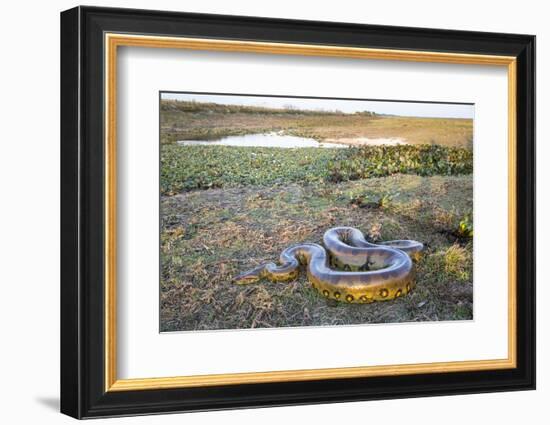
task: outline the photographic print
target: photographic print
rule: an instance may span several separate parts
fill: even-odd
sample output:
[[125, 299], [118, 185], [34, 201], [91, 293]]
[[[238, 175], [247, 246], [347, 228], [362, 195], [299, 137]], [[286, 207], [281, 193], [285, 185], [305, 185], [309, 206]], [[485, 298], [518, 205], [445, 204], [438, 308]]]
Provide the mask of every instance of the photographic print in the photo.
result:
[[160, 332], [291, 327], [462, 320], [473, 320], [473, 137], [474, 104], [368, 99], [346, 99], [184, 92], [161, 92], [160, 96]]

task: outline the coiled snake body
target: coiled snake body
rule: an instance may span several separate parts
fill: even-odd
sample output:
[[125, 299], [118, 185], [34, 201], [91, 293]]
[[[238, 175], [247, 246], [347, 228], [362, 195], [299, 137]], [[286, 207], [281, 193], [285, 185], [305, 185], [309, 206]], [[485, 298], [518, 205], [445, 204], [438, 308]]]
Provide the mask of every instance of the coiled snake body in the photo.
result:
[[[360, 230], [349, 227], [336, 227], [328, 230], [324, 235], [323, 242], [326, 248], [314, 243], [304, 243], [287, 248], [281, 253], [279, 266], [274, 263], [265, 263], [236, 277], [233, 281], [238, 284], [252, 283], [264, 278], [275, 282], [292, 280], [298, 276], [300, 264], [307, 265], [307, 276], [312, 286], [327, 298], [354, 303], [369, 303], [375, 301], [390, 300], [408, 294], [415, 285], [413, 263], [410, 257], [417, 258], [424, 247], [420, 242], [405, 240], [389, 241], [379, 244], [369, 243]], [[330, 265], [345, 269], [343, 271], [331, 269]]]

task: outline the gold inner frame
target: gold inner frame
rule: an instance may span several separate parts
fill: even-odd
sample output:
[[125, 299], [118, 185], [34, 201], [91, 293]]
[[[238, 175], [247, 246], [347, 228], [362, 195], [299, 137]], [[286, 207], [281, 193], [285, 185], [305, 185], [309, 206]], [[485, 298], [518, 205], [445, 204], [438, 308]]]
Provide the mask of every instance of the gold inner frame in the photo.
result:
[[[381, 376], [491, 370], [515, 368], [517, 364], [516, 347], [516, 284], [516, 142], [516, 58], [512, 56], [503, 56], [383, 49], [244, 41], [153, 36], [106, 33], [104, 41], [105, 51], [105, 212], [105, 373], [105, 391], [121, 391], [226, 385]], [[116, 291], [116, 207], [116, 162], [116, 148], [117, 50], [119, 46], [242, 52], [272, 54], [335, 57], [401, 61], [503, 66], [507, 67], [508, 77], [508, 278], [508, 357], [504, 359], [463, 361], [315, 369], [164, 377], [118, 379], [116, 369], [117, 356]]]

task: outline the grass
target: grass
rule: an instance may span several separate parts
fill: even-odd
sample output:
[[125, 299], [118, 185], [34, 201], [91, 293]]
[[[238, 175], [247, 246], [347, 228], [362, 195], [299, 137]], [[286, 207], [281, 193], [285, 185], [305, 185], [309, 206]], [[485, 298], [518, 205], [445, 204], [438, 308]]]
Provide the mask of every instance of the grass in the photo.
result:
[[[277, 187], [249, 186], [188, 192], [162, 198], [161, 267], [161, 315], [162, 331], [271, 327], [468, 319], [472, 319], [472, 240], [453, 236], [463, 216], [470, 211], [472, 199], [472, 176], [434, 176], [398, 175], [388, 177], [333, 183], [292, 184]], [[393, 301], [366, 305], [350, 305], [328, 302], [311, 288], [303, 272], [297, 281], [277, 284], [266, 282], [244, 287], [231, 284], [232, 277], [264, 261], [276, 260], [280, 252], [290, 244], [302, 241], [320, 242], [325, 230], [336, 225], [358, 226], [372, 241], [411, 237], [426, 244], [426, 254], [417, 265], [417, 289], [408, 296]], [[386, 200], [382, 203], [361, 207], [352, 201], [357, 197]]]
[[212, 140], [231, 135], [240, 135], [281, 131], [288, 135], [308, 137], [321, 141], [361, 138], [401, 138], [414, 145], [425, 144], [436, 144], [444, 146], [472, 148], [473, 135], [473, 119], [422, 118], [389, 116], [368, 113], [344, 114], [337, 111], [308, 111], [293, 109], [273, 109], [257, 107], [230, 105], [222, 105], [194, 102], [177, 102], [163, 99], [161, 103], [161, 143], [173, 143], [178, 140]]

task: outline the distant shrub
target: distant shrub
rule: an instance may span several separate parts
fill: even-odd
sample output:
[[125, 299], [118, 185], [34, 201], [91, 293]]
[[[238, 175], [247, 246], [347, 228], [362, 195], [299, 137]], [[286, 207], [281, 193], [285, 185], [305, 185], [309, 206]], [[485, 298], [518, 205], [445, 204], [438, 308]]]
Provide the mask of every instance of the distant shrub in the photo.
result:
[[[245, 105], [239, 105], [221, 104], [209, 102], [170, 100], [165, 99], [161, 101], [160, 108], [162, 112], [184, 112], [197, 114], [202, 113], [211, 114], [215, 113], [220, 114], [256, 114], [297, 115], [328, 116], [326, 115], [339, 116], [344, 115], [343, 111], [335, 110], [322, 110], [316, 109], [314, 110], [300, 109], [289, 103], [280, 108], [272, 108], [259, 106]], [[365, 111], [361, 115], [372, 116], [376, 115], [373, 112]]]

